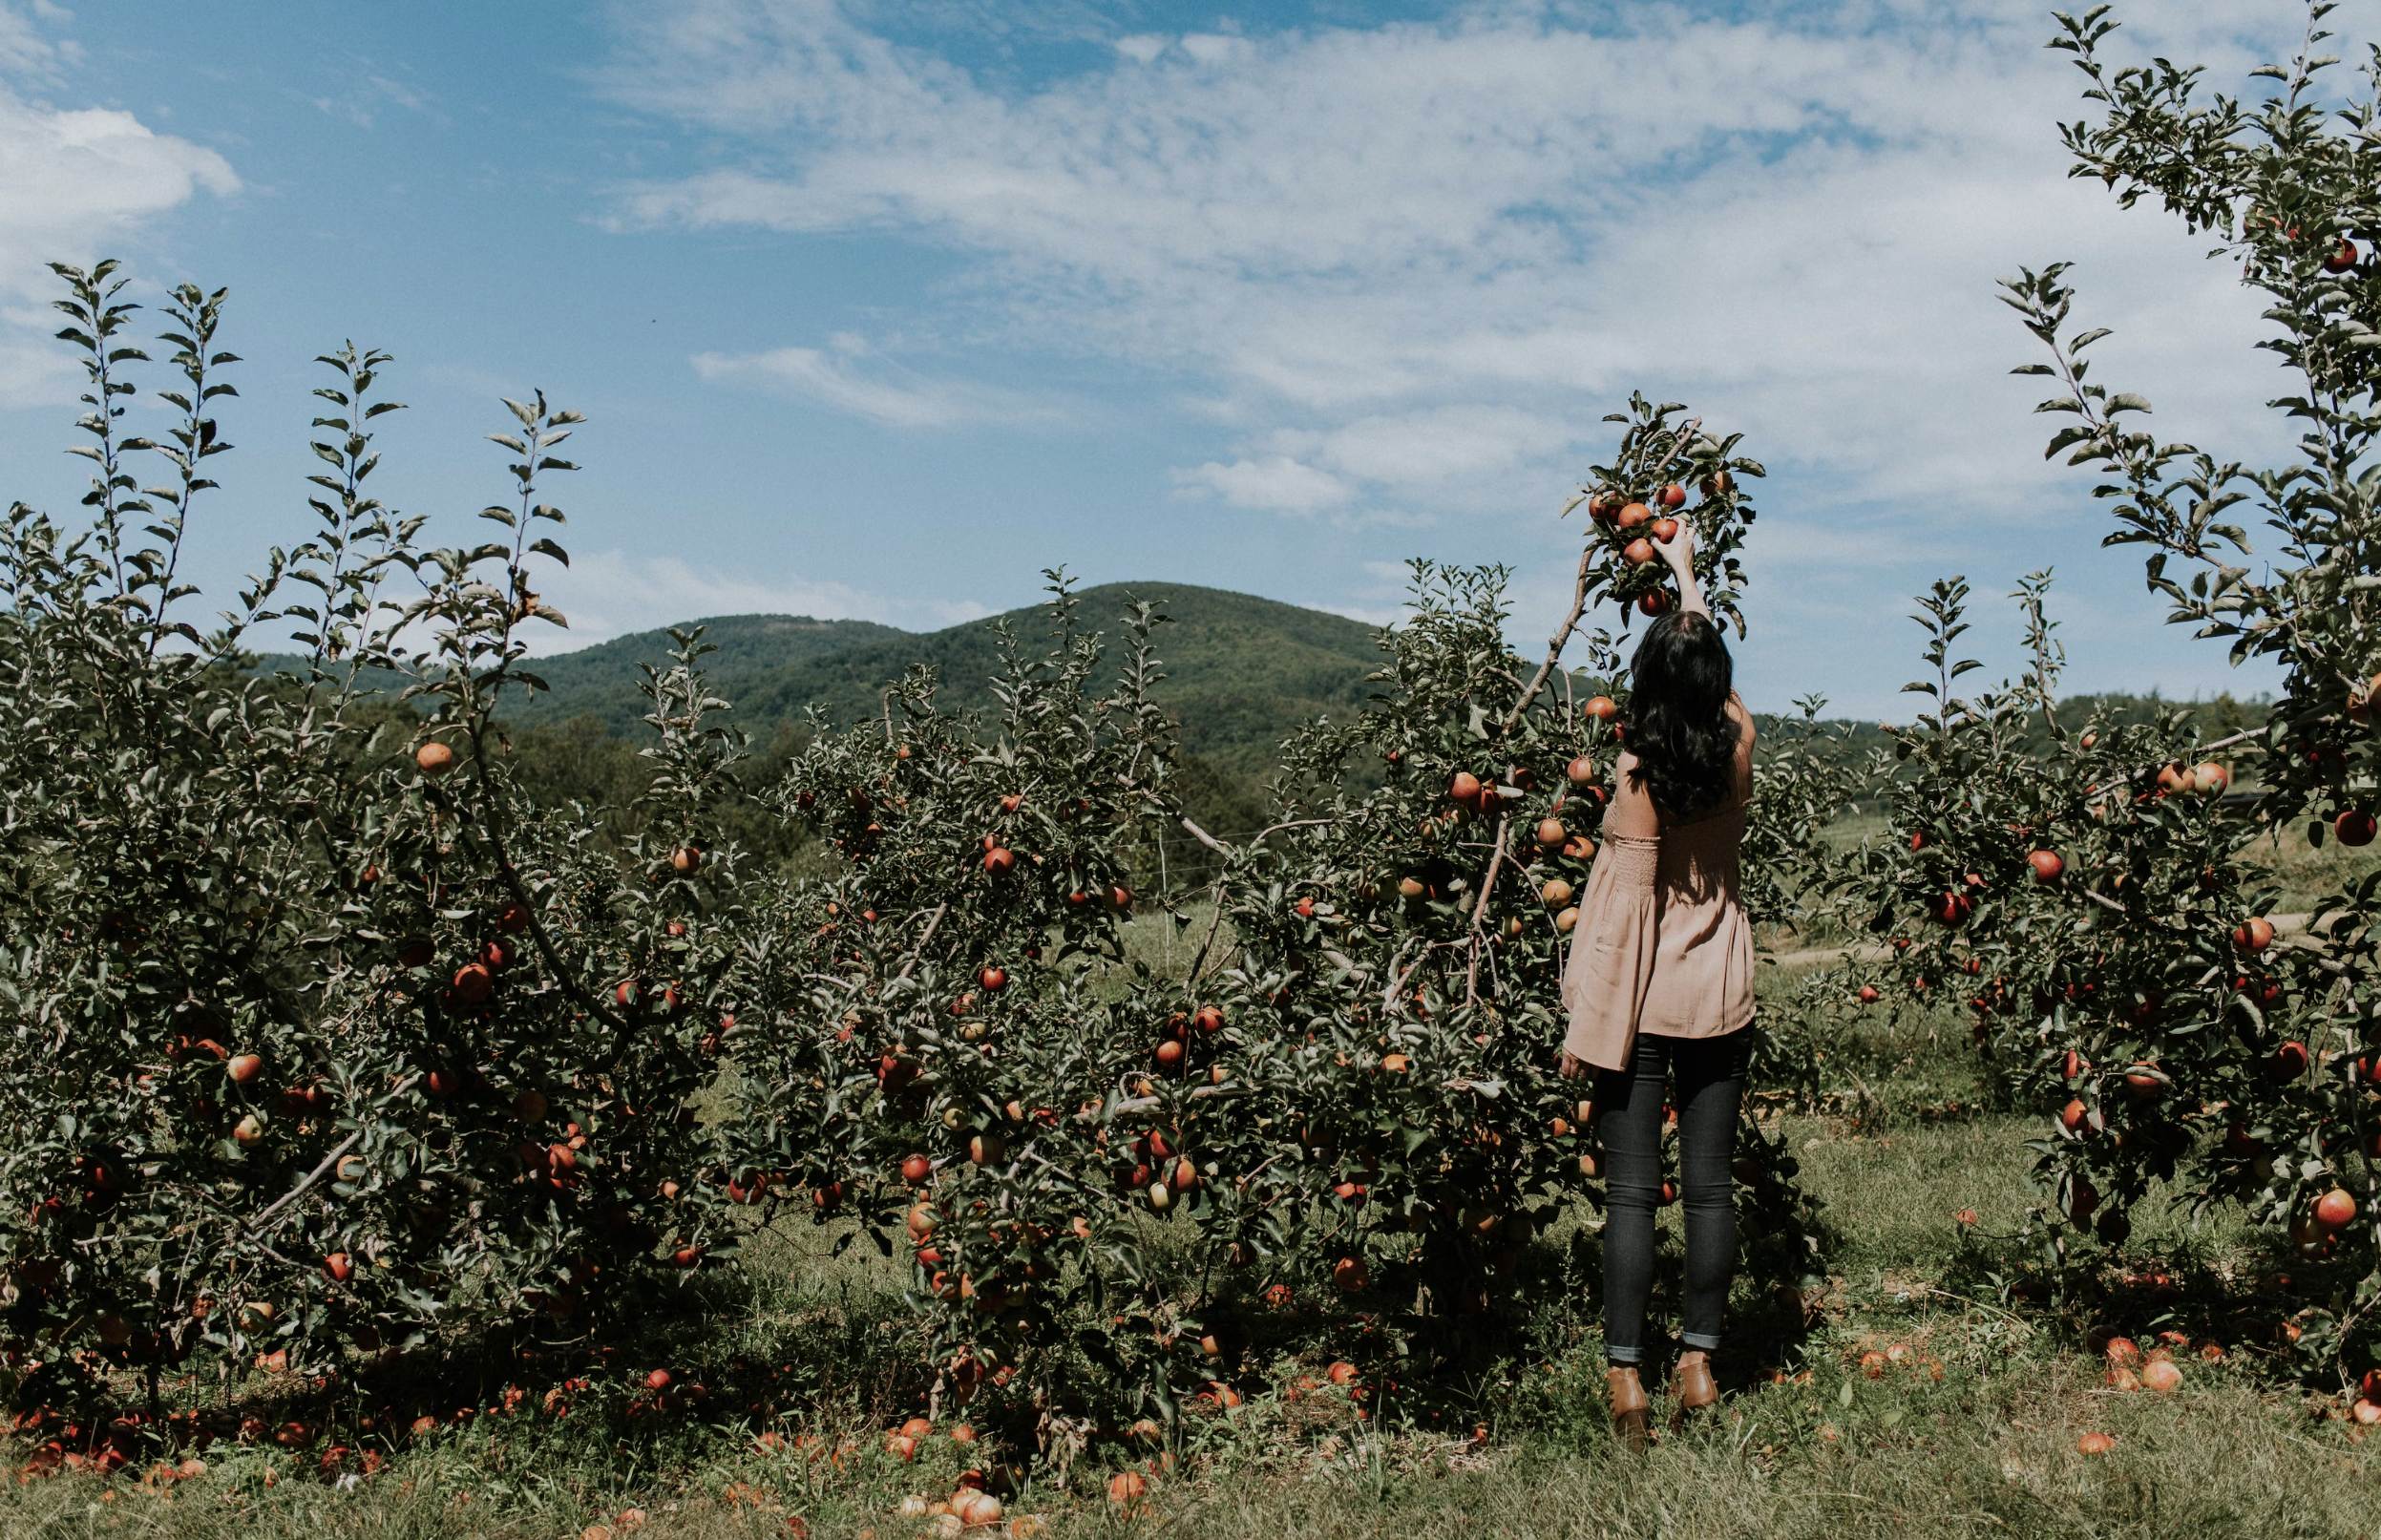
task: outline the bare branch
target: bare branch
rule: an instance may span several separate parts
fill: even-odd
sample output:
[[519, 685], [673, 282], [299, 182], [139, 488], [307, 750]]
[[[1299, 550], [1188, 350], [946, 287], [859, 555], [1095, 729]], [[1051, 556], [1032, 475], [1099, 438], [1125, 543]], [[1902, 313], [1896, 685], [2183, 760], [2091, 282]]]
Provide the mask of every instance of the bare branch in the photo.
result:
[[359, 1129], [327, 1154], [319, 1164], [288, 1192], [269, 1206], [248, 1225], [248, 1235], [252, 1240], [261, 1235], [273, 1218], [306, 1191], [360, 1142], [364, 1135]]

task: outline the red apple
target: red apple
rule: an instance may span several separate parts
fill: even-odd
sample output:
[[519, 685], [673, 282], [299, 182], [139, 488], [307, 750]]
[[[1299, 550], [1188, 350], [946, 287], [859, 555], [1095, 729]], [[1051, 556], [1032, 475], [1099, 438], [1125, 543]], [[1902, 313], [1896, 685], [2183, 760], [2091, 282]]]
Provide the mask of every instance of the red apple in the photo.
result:
[[1005, 876], [1013, 870], [1016, 858], [1012, 851], [996, 845], [983, 855], [982, 862], [984, 871], [996, 878]]
[[2353, 1196], [2344, 1189], [2334, 1187], [2317, 1199], [2313, 1209], [2313, 1216], [2317, 1225], [2327, 1231], [2338, 1231], [2352, 1222], [2357, 1213], [2357, 1204]]
[[2231, 935], [2236, 948], [2252, 953], [2261, 953], [2272, 945], [2275, 935], [2274, 927], [2268, 919], [2263, 917], [2252, 917], [2242, 923]]
[[1679, 528], [1678, 520], [1668, 517], [1656, 518], [1650, 527], [1650, 533], [1655, 541], [1667, 543], [1675, 538]]
[[1671, 604], [1671, 598], [1667, 591], [1656, 589], [1642, 596], [1638, 601], [1638, 610], [1650, 617], [1657, 617], [1667, 612]]
[[2334, 832], [2341, 844], [2350, 847], [2360, 847], [2372, 843], [2376, 833], [2376, 820], [2371, 812], [2361, 810], [2349, 810], [2339, 814], [2334, 824]]
[[1630, 541], [1622, 553], [1623, 559], [1633, 566], [1642, 567], [1654, 563], [1658, 558], [1653, 543], [1644, 538]]
[[431, 742], [418, 749], [414, 757], [418, 768], [425, 774], [434, 778], [442, 776], [453, 768], [455, 758], [453, 749], [444, 743]]
[[1645, 504], [1633, 501], [1622, 507], [1616, 517], [1617, 526], [1625, 531], [1633, 529], [1651, 520], [1653, 513]]
[[1659, 494], [1659, 502], [1664, 509], [1675, 509], [1682, 506], [1686, 500], [1686, 493], [1683, 485], [1672, 483], [1665, 486]]
[[1609, 696], [1597, 695], [1585, 704], [1582, 709], [1589, 716], [1600, 721], [1611, 721], [1618, 717], [1617, 704]]
[[2035, 850], [2027, 857], [2037, 881], [2047, 883], [2057, 881], [2063, 874], [2064, 864], [2062, 857], [2054, 852], [2047, 850]]

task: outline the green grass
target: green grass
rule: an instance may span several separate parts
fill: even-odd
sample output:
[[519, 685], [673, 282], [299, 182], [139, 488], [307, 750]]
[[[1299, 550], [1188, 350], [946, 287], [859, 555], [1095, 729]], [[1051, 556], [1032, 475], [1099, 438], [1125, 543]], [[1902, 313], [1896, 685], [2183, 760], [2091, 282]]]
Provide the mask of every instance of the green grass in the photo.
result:
[[2318, 850], [2307, 842], [2306, 823], [2294, 823], [2273, 839], [2250, 847], [2242, 857], [2246, 864], [2271, 874], [2281, 890], [2274, 906], [2276, 913], [2306, 913], [2324, 896], [2331, 894], [2381, 868], [2381, 845], [2349, 850], [2330, 838]]
[[[204, 1451], [205, 1473], [162, 1487], [67, 1474], [0, 1486], [0, 1532], [11, 1536], [173, 1536], [304, 1540], [465, 1534], [559, 1540], [636, 1508], [650, 1537], [789, 1534], [913, 1540], [934, 1525], [895, 1511], [904, 1497], [945, 1497], [960, 1468], [1015, 1463], [1029, 1482], [1008, 1504], [1061, 1536], [2334, 1536], [2381, 1534], [2381, 1436], [2363, 1442], [2281, 1340], [2280, 1324], [2334, 1282], [2284, 1264], [2272, 1238], [2222, 1214], [2195, 1229], [2179, 1211], [2145, 1206], [2127, 1262], [2080, 1278], [2061, 1301], [2025, 1289], [2040, 1258], [2014, 1235], [2028, 1202], [2030, 1120], [1990, 1115], [1963, 1033], [1920, 1023], [1862, 1025], [1844, 1055], [1869, 1089], [1855, 1117], [1788, 1115], [1782, 1125], [1823, 1208], [1829, 1284], [1806, 1331], [1743, 1291], [1723, 1416], [1631, 1458], [1609, 1436], [1595, 1312], [1593, 1214], [1579, 1209], [1538, 1242], [1523, 1276], [1534, 1302], [1500, 1356], [1449, 1383], [1401, 1385], [1359, 1403], [1314, 1376], [1331, 1353], [1364, 1360], [1361, 1324], [1344, 1321], [1301, 1360], [1295, 1332], [1264, 1337], [1237, 1376], [1244, 1406], [1189, 1408], [1142, 1517], [1122, 1517], [1102, 1498], [1108, 1470], [1163, 1456], [1118, 1441], [1096, 1442], [1069, 1465], [1038, 1459], [1027, 1422], [1009, 1421], [1006, 1446], [930, 1438], [914, 1466], [880, 1453], [883, 1429], [920, 1409], [922, 1386], [906, 1366], [896, 1271], [865, 1245], [831, 1255], [835, 1230], [794, 1222], [754, 1238], [743, 1274], [708, 1279], [685, 1313], [657, 1315], [607, 1356], [454, 1364], [422, 1402], [443, 1424], [422, 1438], [390, 1435], [416, 1407], [311, 1397], [304, 1384], [255, 1382], [249, 1409], [269, 1423], [292, 1405], [346, 1406], [332, 1438], [386, 1462], [349, 1491], [319, 1475], [324, 1442], [296, 1456], [265, 1438], [221, 1440]], [[2170, 1396], [2109, 1389], [2088, 1339], [2105, 1330], [2182, 1333], [2183, 1388]], [[658, 1363], [712, 1391], [699, 1411], [628, 1416], [634, 1382]], [[1128, 933], [1134, 954], [1179, 968], [1204, 926], [1172, 939], [1148, 916]], [[755, 1446], [763, 1426], [845, 1449], [840, 1460]], [[558, 1417], [537, 1410], [540, 1392], [566, 1372], [592, 1380]], [[2085, 1431], [2114, 1434], [2112, 1453], [2082, 1455]], [[532, 1392], [518, 1410], [501, 1413], [508, 1384]], [[1870, 1378], [1861, 1356], [1900, 1349]]]

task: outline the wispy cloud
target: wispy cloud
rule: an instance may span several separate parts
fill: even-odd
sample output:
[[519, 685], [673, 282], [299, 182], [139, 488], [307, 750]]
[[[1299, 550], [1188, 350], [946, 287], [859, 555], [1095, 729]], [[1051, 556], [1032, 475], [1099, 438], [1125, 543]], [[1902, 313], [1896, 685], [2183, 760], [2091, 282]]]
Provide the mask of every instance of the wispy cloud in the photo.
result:
[[12, 4], [0, 3], [0, 73], [43, 79], [53, 79], [58, 67], [81, 59], [80, 46], [71, 38], [53, 35], [43, 30], [43, 23], [58, 26], [72, 20], [71, 13], [47, 0], [33, 0], [22, 10]]
[[[1212, 383], [1216, 412], [1249, 430], [1242, 453], [1182, 469], [1177, 479], [1236, 504], [1304, 513], [1377, 500], [1470, 512], [1539, 502], [1606, 432], [1596, 418], [1633, 385], [1698, 400], [1772, 459], [1818, 470], [1846, 501], [2006, 502], [2042, 485], [2024, 401], [2000, 373], [2025, 351], [1991, 287], [2014, 264], [2077, 256], [2097, 319], [2121, 328], [2105, 367], [2166, 377], [2160, 411], [2187, 422], [2221, 420], [2270, 393], [2236, 366], [2259, 323], [2229, 277], [2154, 216], [2117, 217], [2097, 187], [2071, 183], [2048, 124], [2073, 108], [2074, 79], [2039, 47], [2046, 21], [2022, 0], [1824, 4], [1720, 20], [1680, 5], [1650, 4], [1591, 26], [1568, 8], [1522, 3], [1455, 8], [1444, 21], [1237, 36], [1146, 33], [1116, 37], [1110, 65], [1004, 93], [943, 57], [880, 37], [832, 0], [681, 0], [640, 11], [608, 88], [617, 97], [728, 137], [738, 163], [622, 195], [623, 221], [808, 231], [895, 230], [975, 255], [975, 318], [1026, 345], [1054, 330], [1138, 365]], [[2223, 63], [2246, 63], [2243, 32], [2293, 27], [2292, 7], [2160, 6], [2146, 42]], [[874, 400], [822, 355], [793, 349], [784, 366], [823, 399]]]
[[846, 336], [833, 352], [791, 346], [753, 354], [701, 353], [691, 360], [696, 370], [705, 380], [745, 380], [790, 392], [894, 429], [928, 429], [984, 424], [1051, 424], [1066, 419], [1061, 408], [1013, 392], [967, 383], [923, 378], [877, 359], [871, 374], [866, 344]]
[[691, 564], [683, 559], [611, 549], [579, 556], [571, 567], [547, 573], [547, 597], [570, 618], [570, 629], [536, 628], [531, 639], [541, 653], [570, 651], [604, 638], [715, 616], [741, 614], [796, 614], [821, 619], [858, 619], [913, 630], [937, 629], [992, 614], [991, 608], [974, 601], [922, 599], [877, 593], [836, 582], [807, 580], [796, 575], [762, 576]]
[[414, 88], [374, 72], [369, 62], [360, 60], [353, 63], [359, 74], [336, 92], [307, 98], [317, 111], [369, 131], [377, 125], [379, 110], [385, 105], [393, 105], [443, 124], [448, 119], [429, 96]]

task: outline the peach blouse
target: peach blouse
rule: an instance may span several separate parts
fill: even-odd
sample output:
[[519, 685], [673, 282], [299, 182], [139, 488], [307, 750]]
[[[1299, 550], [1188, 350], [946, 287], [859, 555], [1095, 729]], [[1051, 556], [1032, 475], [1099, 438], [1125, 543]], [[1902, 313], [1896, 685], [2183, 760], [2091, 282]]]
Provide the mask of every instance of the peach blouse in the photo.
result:
[[1593, 864], [1567, 959], [1561, 996], [1570, 1019], [1563, 1050], [1593, 1066], [1614, 1071], [1628, 1066], [1638, 1031], [1667, 1038], [1717, 1037], [1744, 1027], [1753, 1019], [1755, 960], [1752, 931], [1740, 900], [1739, 852], [1749, 806], [1739, 803], [1726, 811], [1665, 829], [1658, 838], [1608, 837]]

